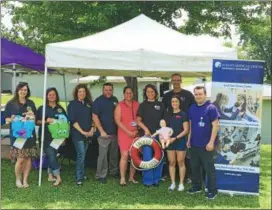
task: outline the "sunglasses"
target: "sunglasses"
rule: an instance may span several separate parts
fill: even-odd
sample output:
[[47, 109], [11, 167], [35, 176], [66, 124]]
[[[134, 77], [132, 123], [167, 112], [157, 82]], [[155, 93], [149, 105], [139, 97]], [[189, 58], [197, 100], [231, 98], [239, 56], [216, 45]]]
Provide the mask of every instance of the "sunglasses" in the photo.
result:
[[19, 82], [20, 85], [28, 85], [28, 83], [26, 82]]

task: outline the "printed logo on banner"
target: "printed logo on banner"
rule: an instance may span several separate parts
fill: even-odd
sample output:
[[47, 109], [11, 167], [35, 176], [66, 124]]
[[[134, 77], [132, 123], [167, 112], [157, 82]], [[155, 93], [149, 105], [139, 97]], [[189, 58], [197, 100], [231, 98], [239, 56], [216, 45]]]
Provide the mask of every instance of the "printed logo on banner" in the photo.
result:
[[217, 68], [221, 68], [221, 62], [217, 61], [216, 63], [215, 61], [215, 67]]
[[215, 59], [213, 62], [212, 91], [212, 102], [216, 107], [220, 115], [219, 143], [217, 148], [215, 157], [216, 167], [216, 176], [217, 188], [225, 192], [233, 192], [258, 195], [259, 191], [259, 177], [260, 155], [261, 127], [263, 84], [264, 67], [263, 62], [238, 60], [219, 60]]

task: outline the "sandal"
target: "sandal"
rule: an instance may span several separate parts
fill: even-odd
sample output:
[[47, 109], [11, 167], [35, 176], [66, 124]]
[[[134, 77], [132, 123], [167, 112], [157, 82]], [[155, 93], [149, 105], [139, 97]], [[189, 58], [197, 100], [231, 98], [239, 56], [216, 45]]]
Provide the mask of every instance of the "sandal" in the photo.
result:
[[48, 181], [50, 182], [54, 182], [58, 179], [54, 178], [48, 178]]
[[61, 185], [62, 181], [60, 180], [58, 181], [57, 179], [52, 185], [55, 187], [57, 187]]
[[129, 180], [129, 182], [134, 184], [138, 184], [139, 182], [133, 179], [131, 180]]
[[126, 181], [125, 180], [121, 181], [120, 179], [120, 186], [124, 187], [125, 185], [126, 187]]
[[28, 183], [24, 183], [23, 186], [23, 188], [28, 188], [29, 186], [29, 184]]
[[126, 183], [120, 183], [121, 188], [122, 187], [126, 186]]
[[23, 188], [23, 185], [20, 180], [16, 180], [16, 187], [19, 188]]

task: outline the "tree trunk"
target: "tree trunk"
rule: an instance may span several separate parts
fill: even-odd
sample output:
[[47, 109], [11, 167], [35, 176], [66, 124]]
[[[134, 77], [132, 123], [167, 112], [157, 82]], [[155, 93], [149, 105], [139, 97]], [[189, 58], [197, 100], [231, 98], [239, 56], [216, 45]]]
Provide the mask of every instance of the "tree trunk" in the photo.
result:
[[128, 86], [132, 87], [134, 95], [134, 100], [138, 101], [138, 86], [137, 77], [124, 77]]

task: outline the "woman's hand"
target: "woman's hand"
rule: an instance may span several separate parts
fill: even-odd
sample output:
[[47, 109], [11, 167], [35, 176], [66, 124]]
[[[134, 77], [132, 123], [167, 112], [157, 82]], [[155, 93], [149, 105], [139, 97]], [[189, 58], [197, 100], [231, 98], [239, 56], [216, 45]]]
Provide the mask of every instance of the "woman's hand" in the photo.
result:
[[92, 137], [94, 134], [94, 129], [91, 129], [88, 133], [88, 137]]
[[54, 122], [54, 119], [52, 118], [47, 118], [46, 123], [48, 123], [49, 124]]
[[170, 144], [172, 144], [175, 140], [176, 142], [176, 137], [171, 138], [169, 140]]
[[135, 136], [134, 137], [134, 132], [130, 131], [127, 132], [127, 133], [129, 137], [130, 137], [134, 138]]
[[28, 111], [21, 114], [23, 115], [33, 116], [34, 115], [33, 111], [29, 110], [31, 111]]
[[138, 131], [128, 131], [127, 133], [129, 137], [135, 138], [138, 134]]
[[147, 130], [146, 128], [145, 133], [146, 136], [151, 136], [151, 134], [148, 128]]
[[89, 132], [82, 131], [81, 134], [85, 136], [87, 138], [89, 134]]

